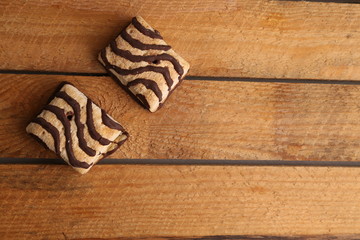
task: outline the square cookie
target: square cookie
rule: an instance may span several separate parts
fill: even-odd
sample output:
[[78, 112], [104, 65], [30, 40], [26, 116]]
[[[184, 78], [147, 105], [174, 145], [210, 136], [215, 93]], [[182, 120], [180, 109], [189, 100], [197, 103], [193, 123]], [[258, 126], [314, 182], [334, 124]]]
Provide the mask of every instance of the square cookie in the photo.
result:
[[101, 159], [115, 152], [124, 142], [128, 138], [128, 134], [121, 125], [95, 104], [87, 97], [75, 87], [72, 84], [64, 82], [58, 88], [53, 97], [38, 116], [30, 122], [25, 130], [34, 137], [47, 148], [53, 151], [76, 170], [82, 174], [86, 173], [89, 169]]
[[170, 94], [180, 83], [189, 70], [190, 65], [169, 46], [163, 39], [159, 32], [154, 30], [142, 17], [138, 16], [133, 18], [131, 23], [127, 27], [121, 31], [120, 35], [101, 51], [98, 58], [112, 77], [133, 97], [147, 109], [151, 112], [154, 112], [161, 107]]

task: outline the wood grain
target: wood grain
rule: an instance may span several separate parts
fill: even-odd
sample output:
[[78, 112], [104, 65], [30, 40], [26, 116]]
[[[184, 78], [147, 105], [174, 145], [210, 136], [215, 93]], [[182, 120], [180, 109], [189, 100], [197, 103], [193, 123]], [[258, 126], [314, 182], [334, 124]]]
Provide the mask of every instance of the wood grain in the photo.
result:
[[0, 165], [0, 212], [0, 234], [3, 239], [64, 239], [83, 238], [103, 238], [155, 236], [247, 235], [284, 236], [313, 235], [360, 234], [360, 206], [358, 202], [360, 195], [360, 168], [294, 167], [178, 166], [96, 165], [90, 174], [81, 176], [65, 165]]
[[43, 158], [55, 158], [53, 154], [44, 148], [25, 133], [25, 128], [28, 123], [41, 109], [58, 84], [63, 81], [71, 82], [123, 125], [130, 134], [130, 138], [111, 158], [144, 159], [176, 159], [281, 160], [348, 161], [359, 161], [360, 151], [360, 85], [247, 82], [215, 81], [195, 81], [187, 80], [178, 88], [159, 112], [151, 113], [142, 108], [135, 102], [109, 77], [52, 76], [42, 75], [21, 75], [1, 74], [0, 79], [2, 86], [0, 93], [0, 157]]
[[17, 1], [3, 0], [0, 4], [0, 69], [37, 70], [75, 72], [105, 72], [96, 59], [96, 55], [129, 21], [135, 15], [139, 14], [160, 31], [168, 43], [192, 65], [190, 75], [211, 76], [225, 76], [279, 78], [299, 78], [360, 80], [360, 34], [358, 30], [360, 25], [360, 5], [354, 4], [321, 3], [251, 0], [186, 0], [181, 2], [174, 0], [151, 0], [87, 1], [66, 0], [62, 1], [26, 0]]

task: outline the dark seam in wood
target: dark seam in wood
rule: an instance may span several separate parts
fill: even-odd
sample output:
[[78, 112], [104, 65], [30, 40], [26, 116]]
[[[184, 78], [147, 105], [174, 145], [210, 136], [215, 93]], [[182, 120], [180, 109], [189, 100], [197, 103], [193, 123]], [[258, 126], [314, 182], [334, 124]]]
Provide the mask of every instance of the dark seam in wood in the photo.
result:
[[[286, 83], [317, 84], [342, 85], [360, 85], [360, 80], [340, 80], [322, 79], [324, 80], [318, 79], [301, 79], [279, 78], [257, 78], [235, 77], [213, 76], [195, 76], [187, 75], [184, 80], [191, 81], [219, 81], [242, 82], [248, 82], [271, 83]], [[15, 70], [0, 70], [0, 74], [12, 74], [35, 75], [52, 75], [79, 76], [102, 77], [109, 77], [109, 72], [105, 73], [92, 73], [70, 72], [57, 72], [37, 71]]]

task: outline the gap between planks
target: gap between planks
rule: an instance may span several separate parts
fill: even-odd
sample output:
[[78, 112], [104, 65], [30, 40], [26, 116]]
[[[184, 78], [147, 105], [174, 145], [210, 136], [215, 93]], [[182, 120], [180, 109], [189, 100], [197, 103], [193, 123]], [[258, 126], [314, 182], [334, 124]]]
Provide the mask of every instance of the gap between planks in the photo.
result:
[[[359, 240], [360, 236], [359, 234], [353, 234], [349, 235], [346, 234], [342, 235], [313, 235], [291, 236], [286, 236], [264, 235], [223, 235], [201, 236], [186, 237], [182, 236], [153, 236], [133, 237], [135, 238], [129, 237], [107, 238], [77, 238], [71, 240], [138, 240], [151, 240], [149, 239], [156, 240], [326, 240], [330, 239], [335, 240]], [[65, 240], [69, 240], [65, 233], [64, 234]]]
[[[192, 166], [190, 165], [205, 166], [273, 166], [286, 167], [290, 166], [299, 167], [304, 167], [308, 166], [313, 167], [360, 167], [360, 162], [329, 161], [300, 161], [278, 160], [225, 160], [217, 159], [219, 160], [201, 159], [103, 159], [96, 165], [181, 165], [185, 165]], [[0, 165], [9, 164], [34, 164], [67, 165], [62, 159], [40, 158], [0, 158]]]
[[[331, 79], [327, 80], [317, 79], [300, 79], [278, 78], [261, 78], [239, 77], [213, 76], [186, 76], [184, 80], [213, 81], [223, 81], [246, 82], [253, 82], [276, 83], [294, 83], [317, 84], [345, 85], [360, 85], [360, 80], [337, 80]], [[28, 75], [47, 75], [54, 76], [52, 75], [59, 76], [77, 76], [100, 77], [110, 76], [106, 73], [98, 73], [76, 72], [68, 72], [46, 71], [39, 71], [17, 70], [0, 70], [0, 74]]]

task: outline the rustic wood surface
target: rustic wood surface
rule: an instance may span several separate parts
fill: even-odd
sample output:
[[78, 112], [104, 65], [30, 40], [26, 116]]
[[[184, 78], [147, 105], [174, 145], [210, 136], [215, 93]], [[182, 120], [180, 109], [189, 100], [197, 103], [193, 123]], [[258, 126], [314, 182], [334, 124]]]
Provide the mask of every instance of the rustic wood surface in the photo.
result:
[[180, 3], [176, 0], [144, 1], [122, 0], [118, 1], [90, 0], [83, 1], [69, 0], [60, 1], [28, 0], [15, 1], [3, 0], [0, 4], [0, 69], [37, 70], [75, 72], [104, 72], [103, 68], [97, 63], [96, 54], [128, 23], [132, 16], [139, 14], [162, 33], [167, 42], [191, 64], [190, 75], [211, 76], [261, 77], [292, 78], [302, 78], [360, 80], [360, 34], [359, 30], [360, 20], [360, 4], [350, 4], [251, 0], [185, 0]]
[[360, 177], [359, 168], [300, 167], [190, 166], [103, 165], [95, 166], [89, 174], [81, 176], [66, 165], [0, 165], [0, 185], [2, 200], [0, 206], [0, 235], [5, 239], [53, 239], [133, 237], [148, 236], [192, 236], [215, 235], [274, 235], [285, 236], [331, 234], [360, 234], [360, 206], [358, 202], [360, 195]]
[[[22, 0], [16, 1], [2, 0], [0, 7], [0, 239], [119, 239], [171, 239], [175, 240], [278, 239], [294, 240], [313, 239], [360, 239], [360, 169], [345, 165], [359, 165], [360, 153], [360, 4], [350, 4], [263, 0], [158, 0], [81, 1], [71, 0]], [[51, 152], [45, 150], [24, 132], [26, 125], [45, 103], [55, 87], [62, 81], [70, 81], [122, 123], [132, 136], [108, 162], [132, 162], [153, 163], [162, 160], [185, 165], [143, 165], [102, 164], [94, 167], [88, 174], [81, 176], [66, 165], [32, 164], [10, 164], [16, 162], [59, 162]], [[191, 64], [190, 75], [195, 76], [184, 81], [161, 110], [154, 115], [141, 108], [108, 77], [96, 59], [96, 54], [138, 13], [163, 34], [166, 41]], [[277, 82], [270, 80], [243, 80], [242, 77], [265, 78], [280, 78]], [[246, 164], [266, 164], [270, 166], [243, 166]], [[290, 164], [309, 165], [313, 166], [294, 167]], [[298, 79], [319, 79], [311, 82]], [[291, 82], [285, 78], [298, 78]], [[289, 166], [273, 166], [282, 163]], [[193, 163], [212, 164], [208, 166]]]
[[25, 127], [29, 122], [41, 109], [58, 84], [63, 81], [71, 82], [124, 125], [130, 134], [130, 139], [111, 158], [144, 159], [183, 159], [276, 160], [350, 161], [358, 161], [360, 152], [360, 85], [251, 82], [185, 80], [161, 110], [154, 114], [143, 109], [134, 101], [109, 77], [28, 75], [0, 74], [0, 80], [4, 86], [0, 89], [0, 129], [0, 141], [2, 145], [0, 152], [0, 158], [11, 157], [37, 158], [42, 157], [52, 158], [56, 157], [26, 134]]

